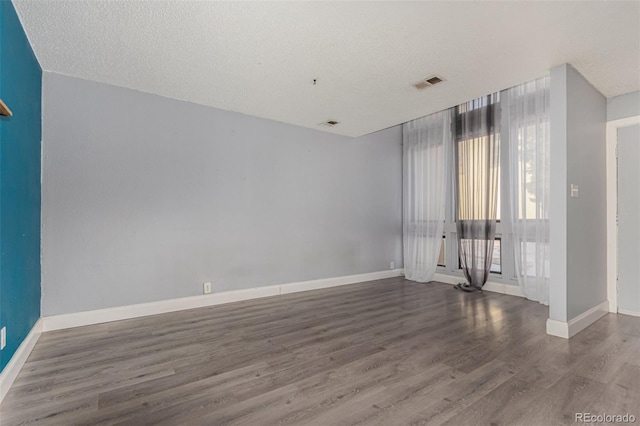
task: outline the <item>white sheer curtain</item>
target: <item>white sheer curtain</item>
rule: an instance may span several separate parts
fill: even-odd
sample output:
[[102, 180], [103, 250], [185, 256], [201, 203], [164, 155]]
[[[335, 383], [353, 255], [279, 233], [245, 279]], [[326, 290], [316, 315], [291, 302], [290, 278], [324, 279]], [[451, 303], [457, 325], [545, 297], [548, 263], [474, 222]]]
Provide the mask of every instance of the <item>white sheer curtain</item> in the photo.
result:
[[407, 279], [420, 282], [427, 282], [433, 280], [437, 264], [443, 233], [445, 206], [446, 177], [448, 168], [448, 152], [451, 148], [451, 111], [447, 110], [403, 124], [403, 233], [404, 259], [405, 275]]
[[507, 116], [509, 132], [509, 155], [511, 215], [516, 272], [520, 287], [527, 298], [548, 305], [549, 301], [549, 221], [550, 161], [549, 76], [517, 86], [507, 90], [508, 106]]

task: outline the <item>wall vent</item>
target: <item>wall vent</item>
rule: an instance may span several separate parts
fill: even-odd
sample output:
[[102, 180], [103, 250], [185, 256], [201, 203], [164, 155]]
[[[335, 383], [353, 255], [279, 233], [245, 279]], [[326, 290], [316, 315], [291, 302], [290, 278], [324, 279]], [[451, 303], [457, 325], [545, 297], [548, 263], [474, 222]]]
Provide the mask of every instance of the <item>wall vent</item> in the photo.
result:
[[431, 76], [426, 78], [418, 82], [413, 85], [416, 89], [422, 90], [427, 88], [445, 81], [442, 77], [434, 75]]

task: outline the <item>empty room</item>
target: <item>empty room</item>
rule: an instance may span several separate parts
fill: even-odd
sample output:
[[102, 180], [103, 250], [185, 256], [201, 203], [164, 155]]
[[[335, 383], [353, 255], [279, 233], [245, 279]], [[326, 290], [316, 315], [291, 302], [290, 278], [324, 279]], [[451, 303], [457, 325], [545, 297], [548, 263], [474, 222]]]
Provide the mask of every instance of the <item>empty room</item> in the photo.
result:
[[0, 425], [511, 425], [640, 424], [640, 1], [362, 1], [0, 0]]

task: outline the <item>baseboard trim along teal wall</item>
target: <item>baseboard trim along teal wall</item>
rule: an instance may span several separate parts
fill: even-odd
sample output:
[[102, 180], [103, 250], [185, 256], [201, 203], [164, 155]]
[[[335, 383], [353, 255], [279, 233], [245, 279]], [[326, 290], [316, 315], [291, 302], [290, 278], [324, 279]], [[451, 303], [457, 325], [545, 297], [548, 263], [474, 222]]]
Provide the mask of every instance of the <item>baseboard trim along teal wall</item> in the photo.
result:
[[0, 403], [1, 403], [19, 374], [41, 335], [42, 334], [44, 319], [40, 318], [35, 324], [13, 355], [11, 359], [0, 374]]
[[0, 328], [6, 329], [6, 345], [0, 352], [0, 372], [5, 368], [40, 317], [41, 280], [40, 255], [41, 191], [41, 124], [42, 72], [11, 1], [0, 1], [0, 97], [14, 113], [12, 117], [0, 117]]

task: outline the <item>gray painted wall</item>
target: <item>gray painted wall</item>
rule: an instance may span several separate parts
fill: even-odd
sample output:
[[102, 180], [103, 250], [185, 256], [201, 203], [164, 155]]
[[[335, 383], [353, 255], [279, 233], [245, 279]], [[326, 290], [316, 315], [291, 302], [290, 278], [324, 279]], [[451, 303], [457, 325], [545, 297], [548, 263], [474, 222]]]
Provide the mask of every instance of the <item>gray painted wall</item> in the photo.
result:
[[618, 221], [619, 225], [618, 238], [618, 309], [626, 311], [640, 313], [640, 280], [638, 276], [638, 265], [640, 261], [640, 170], [640, 124], [618, 128]]
[[[572, 66], [564, 65], [551, 70], [551, 135], [552, 151], [551, 176], [553, 184], [551, 191], [551, 230], [552, 252], [550, 310], [550, 318], [561, 321], [568, 321], [606, 300], [606, 188], [605, 165], [605, 131], [607, 116], [607, 100], [581, 75]], [[570, 184], [578, 184], [580, 189], [578, 198], [570, 198]], [[562, 304], [564, 296], [567, 304]], [[563, 126], [563, 115], [566, 119]]]
[[567, 196], [568, 192], [567, 177], [567, 76], [568, 65], [563, 65], [550, 69], [550, 134], [551, 138], [550, 151], [550, 209], [549, 213], [550, 221], [550, 276], [549, 299], [549, 319], [560, 321], [567, 321]]
[[622, 95], [609, 99], [607, 105], [607, 121], [611, 121], [640, 115], [640, 91], [636, 91], [628, 94]]
[[67, 313], [202, 294], [202, 282], [212, 281], [214, 292], [386, 270], [391, 261], [402, 266], [402, 227], [401, 223], [402, 163], [401, 126], [353, 139], [52, 73], [43, 74], [43, 135], [42, 254], [43, 316]]
[[607, 275], [606, 198], [606, 165], [605, 161], [607, 105], [605, 97], [601, 94], [581, 75], [570, 66], [567, 73], [568, 91], [567, 116], [567, 184], [579, 184], [580, 189], [579, 198], [567, 198], [567, 233], [568, 237], [567, 256], [568, 319], [572, 319], [607, 299], [606, 289]]

